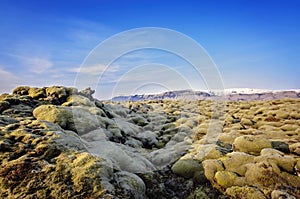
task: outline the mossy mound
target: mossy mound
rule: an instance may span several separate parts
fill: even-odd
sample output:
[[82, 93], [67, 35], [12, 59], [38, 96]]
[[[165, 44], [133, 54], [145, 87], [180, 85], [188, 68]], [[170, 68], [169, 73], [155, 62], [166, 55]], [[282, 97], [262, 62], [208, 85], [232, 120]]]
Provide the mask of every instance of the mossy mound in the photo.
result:
[[90, 89], [80, 90], [58, 86], [39, 88], [22, 87], [15, 88], [12, 94], [1, 94], [0, 102], [0, 198], [158, 198], [278, 198], [283, 197], [294, 198], [300, 195], [300, 156], [299, 148], [300, 118], [299, 99], [290, 99], [259, 101], [229, 101], [222, 105], [209, 100], [190, 101], [184, 100], [159, 100], [115, 102], [101, 102], [91, 96], [95, 92]]

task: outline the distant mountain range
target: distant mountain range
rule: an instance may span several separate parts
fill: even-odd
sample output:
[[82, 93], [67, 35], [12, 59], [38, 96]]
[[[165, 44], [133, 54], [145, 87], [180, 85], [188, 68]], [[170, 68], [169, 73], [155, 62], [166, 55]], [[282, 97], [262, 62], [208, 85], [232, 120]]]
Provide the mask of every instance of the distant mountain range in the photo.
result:
[[126, 96], [117, 96], [111, 99], [111, 101], [119, 102], [124, 101], [133, 101], [154, 100], [184, 100], [182, 99], [189, 100], [211, 100], [224, 99], [232, 101], [238, 101], [261, 100], [267, 100], [287, 98], [300, 98], [300, 89], [296, 90], [273, 90], [251, 89], [243, 89], [237, 88], [239, 89], [226, 89], [222, 92], [200, 91], [187, 90], [171, 91], [166, 92], [157, 94], [141, 94]]

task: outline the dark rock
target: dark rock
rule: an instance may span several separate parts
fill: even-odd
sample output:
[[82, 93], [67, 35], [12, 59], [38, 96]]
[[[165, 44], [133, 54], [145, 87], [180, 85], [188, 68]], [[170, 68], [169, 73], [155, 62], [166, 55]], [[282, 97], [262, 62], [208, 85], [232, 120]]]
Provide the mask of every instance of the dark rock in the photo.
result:
[[233, 124], [241, 122], [241, 120], [239, 119], [233, 119], [232, 122]]
[[175, 198], [177, 199], [186, 198], [192, 193], [196, 195], [196, 190], [200, 190], [204, 192], [201, 196], [206, 195], [210, 198], [225, 198], [220, 192], [212, 188], [208, 181], [202, 182], [198, 185], [197, 181], [190, 180], [186, 180], [185, 178], [178, 176], [172, 172], [171, 168], [168, 166], [160, 170], [153, 173], [142, 174], [138, 174], [144, 181], [147, 188], [146, 191], [146, 195], [150, 198], [158, 198], [162, 199]]
[[272, 144], [272, 148], [273, 148], [280, 151], [285, 153], [289, 153], [290, 152], [289, 147], [289, 145], [287, 143], [279, 141], [272, 141], [271, 144]]
[[0, 101], [0, 113], [2, 113], [2, 112], [10, 107], [10, 103], [6, 101]]
[[11, 146], [12, 146], [9, 140], [0, 140], [0, 151], [3, 152], [11, 151]]

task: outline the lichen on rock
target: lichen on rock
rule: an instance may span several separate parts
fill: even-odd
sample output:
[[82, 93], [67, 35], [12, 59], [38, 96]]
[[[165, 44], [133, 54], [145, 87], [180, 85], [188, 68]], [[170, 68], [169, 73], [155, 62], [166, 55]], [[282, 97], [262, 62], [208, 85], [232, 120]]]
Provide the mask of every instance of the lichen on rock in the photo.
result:
[[227, 101], [226, 114], [214, 113], [213, 101], [207, 100], [192, 101], [178, 100], [154, 100], [113, 102], [94, 99], [92, 95], [94, 91], [89, 88], [79, 92], [76, 88], [57, 86], [38, 88], [23, 86], [15, 89], [12, 94], [1, 94], [0, 102], [0, 198], [225, 198], [276, 198], [284, 197], [293, 199], [300, 195], [299, 118], [299, 99], [292, 99], [257, 101]]

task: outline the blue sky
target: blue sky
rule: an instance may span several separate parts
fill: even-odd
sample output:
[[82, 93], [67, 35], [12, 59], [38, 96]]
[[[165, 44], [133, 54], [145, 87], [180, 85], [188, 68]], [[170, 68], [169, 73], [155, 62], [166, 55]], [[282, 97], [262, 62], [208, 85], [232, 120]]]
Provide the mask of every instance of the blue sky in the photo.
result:
[[[103, 70], [103, 66], [93, 65], [86, 69], [80, 70], [81, 65], [92, 50], [104, 40], [117, 33], [135, 28], [150, 27], [161, 27], [170, 29], [183, 33], [198, 42], [208, 53], [219, 69], [225, 88], [297, 89], [300, 87], [299, 73], [300, 69], [300, 0], [201, 0], [197, 1], [119, 0], [64, 0], [41, 1], [35, 0], [1, 0], [0, 8], [0, 92], [8, 92], [17, 85], [43, 86], [56, 85], [76, 86], [77, 73], [95, 75]], [[136, 92], [153, 92], [164, 90], [168, 80], [169, 89], [205, 89], [204, 79], [198, 79], [189, 64], [168, 52], [147, 49], [133, 52], [118, 59], [100, 81], [104, 82], [104, 86], [90, 85], [81, 85], [99, 88], [98, 97], [106, 98], [110, 97], [109, 90], [115, 90], [115, 84], [124, 85], [114, 95]], [[139, 82], [132, 88], [130, 83], [136, 77], [139, 70]], [[178, 74], [190, 81], [188, 85], [177, 79]], [[143, 77], [151, 82], [151, 76], [153, 84], [146, 87]], [[135, 71], [133, 69], [140, 65], [144, 65]], [[173, 76], [169, 75], [171, 71], [175, 71]], [[166, 80], [159, 83], [158, 79]]]

